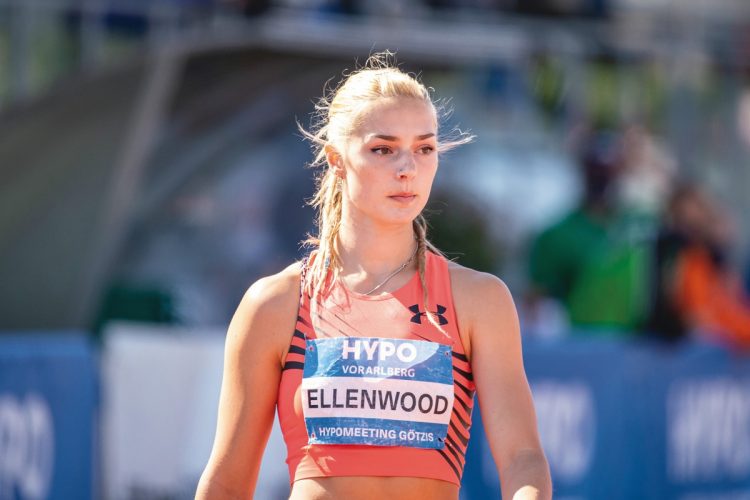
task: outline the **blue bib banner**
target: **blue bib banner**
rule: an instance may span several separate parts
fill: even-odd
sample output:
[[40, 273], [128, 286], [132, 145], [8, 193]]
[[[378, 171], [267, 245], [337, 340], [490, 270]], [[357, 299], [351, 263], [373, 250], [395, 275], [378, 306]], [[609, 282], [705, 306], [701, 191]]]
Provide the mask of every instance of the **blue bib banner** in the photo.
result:
[[443, 449], [453, 405], [453, 386], [452, 355], [450, 346], [433, 342], [369, 337], [307, 339], [302, 388], [302, 405], [310, 444], [352, 444], [386, 446], [405, 446]]

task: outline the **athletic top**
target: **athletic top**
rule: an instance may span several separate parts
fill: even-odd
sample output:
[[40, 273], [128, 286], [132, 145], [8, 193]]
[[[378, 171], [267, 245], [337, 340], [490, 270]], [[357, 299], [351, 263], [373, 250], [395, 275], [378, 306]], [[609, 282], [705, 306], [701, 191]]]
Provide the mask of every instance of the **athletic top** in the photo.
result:
[[[296, 326], [282, 372], [277, 403], [279, 420], [287, 448], [290, 483], [303, 478], [338, 476], [403, 476], [439, 479], [460, 485], [470, 431], [475, 385], [458, 331], [446, 258], [427, 251], [425, 277], [429, 295], [429, 306], [442, 328], [442, 333], [424, 313], [422, 285], [416, 271], [408, 283], [392, 293], [370, 296], [351, 291], [336, 283], [326, 295], [313, 301], [306, 291], [301, 292]], [[307, 265], [303, 261], [301, 290], [305, 289], [305, 272]]]

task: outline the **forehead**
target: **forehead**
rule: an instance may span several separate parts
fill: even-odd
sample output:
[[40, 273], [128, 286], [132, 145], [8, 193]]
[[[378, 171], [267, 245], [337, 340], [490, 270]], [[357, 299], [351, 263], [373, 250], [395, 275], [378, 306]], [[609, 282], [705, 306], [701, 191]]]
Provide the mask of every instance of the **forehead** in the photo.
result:
[[429, 132], [436, 133], [437, 123], [434, 107], [428, 102], [414, 98], [395, 97], [397, 98], [383, 98], [363, 105], [353, 126], [352, 135], [359, 136], [363, 138], [371, 134], [383, 134], [401, 137], [407, 137], [424, 134]]

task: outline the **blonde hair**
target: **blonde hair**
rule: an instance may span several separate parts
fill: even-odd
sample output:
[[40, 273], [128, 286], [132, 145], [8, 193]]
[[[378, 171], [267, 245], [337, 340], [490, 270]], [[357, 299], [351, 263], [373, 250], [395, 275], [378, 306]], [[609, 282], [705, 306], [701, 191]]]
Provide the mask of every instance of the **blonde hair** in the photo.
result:
[[[309, 235], [304, 244], [314, 248], [315, 257], [306, 271], [305, 292], [314, 297], [323, 291], [337, 279], [340, 267], [340, 258], [336, 243], [341, 224], [342, 208], [342, 191], [339, 178], [327, 164], [325, 145], [343, 143], [362, 117], [366, 105], [382, 98], [403, 97], [418, 99], [430, 105], [439, 121], [450, 114], [443, 105], [433, 102], [429, 90], [417, 78], [400, 70], [395, 61], [395, 54], [387, 50], [369, 56], [363, 66], [347, 76], [333, 89], [316, 102], [311, 131], [307, 131], [297, 122], [298, 128], [305, 138], [311, 141], [315, 159], [309, 163], [309, 167], [322, 167], [316, 177], [316, 194], [307, 202], [317, 210], [317, 236]], [[425, 277], [426, 251], [443, 255], [427, 238], [427, 222], [421, 213], [413, 222], [414, 235], [417, 242], [417, 259], [420, 280], [423, 292], [423, 303], [428, 319], [440, 328], [433, 314], [428, 309], [428, 293]], [[448, 136], [439, 138], [437, 142], [438, 154], [474, 140], [474, 136], [454, 128]]]

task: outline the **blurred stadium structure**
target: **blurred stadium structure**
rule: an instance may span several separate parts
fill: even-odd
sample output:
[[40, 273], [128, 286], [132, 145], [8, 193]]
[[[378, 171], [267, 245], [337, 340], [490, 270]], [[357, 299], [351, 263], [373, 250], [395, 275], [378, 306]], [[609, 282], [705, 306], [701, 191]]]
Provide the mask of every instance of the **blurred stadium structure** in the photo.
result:
[[[372, 51], [389, 48], [456, 110], [447, 122], [473, 130], [479, 141], [445, 156], [435, 189], [435, 240], [460, 261], [499, 274], [519, 297], [527, 285], [525, 266], [530, 238], [575, 204], [582, 188], [571, 144], [581, 126], [614, 127], [637, 124], [655, 136], [666, 165], [711, 190], [736, 217], [737, 238], [729, 258], [737, 268], [747, 265], [750, 242], [750, 170], [746, 161], [750, 140], [750, 2], [739, 0], [498, 0], [350, 1], [247, 0], [0, 0], [0, 332], [0, 397], [0, 498], [189, 498], [212, 438], [223, 330], [248, 284], [301, 255], [298, 243], [311, 228], [312, 212], [303, 206], [312, 189], [309, 150], [295, 131], [295, 118], [305, 125], [323, 85]], [[558, 338], [567, 325], [551, 311], [546, 330], [559, 332], [553, 341], [528, 337], [526, 361], [560, 498], [750, 498], [750, 360], [700, 345], [659, 346]], [[491, 461], [478, 435], [467, 470], [466, 498], [495, 496]], [[665, 193], [635, 183], [633, 198], [653, 212]], [[284, 487], [268, 479], [263, 493], [274, 499]], [[277, 435], [269, 452], [282, 466]], [[72, 456], [77, 442], [91, 452]], [[175, 396], [164, 403], [161, 390]], [[79, 463], [76, 474], [64, 468]]]

